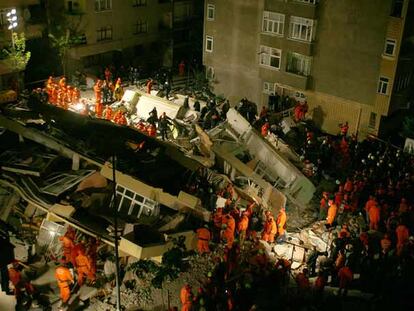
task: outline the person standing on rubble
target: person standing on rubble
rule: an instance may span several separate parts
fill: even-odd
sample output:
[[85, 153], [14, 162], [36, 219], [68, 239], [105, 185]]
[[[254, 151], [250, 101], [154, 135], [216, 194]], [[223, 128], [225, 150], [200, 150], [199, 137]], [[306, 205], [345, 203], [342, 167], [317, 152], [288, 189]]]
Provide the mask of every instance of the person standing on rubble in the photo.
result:
[[95, 281], [95, 277], [92, 271], [92, 267], [89, 259], [85, 254], [84, 250], [79, 250], [75, 260], [76, 260], [76, 265], [78, 277], [78, 282], [79, 286], [83, 286], [84, 280], [86, 277], [89, 281], [93, 282]]
[[172, 124], [170, 120], [167, 116], [165, 112], [163, 112], [158, 121], [158, 128], [159, 128], [162, 139], [163, 140], [168, 139], [168, 130], [170, 125]]
[[204, 226], [204, 227], [197, 229], [196, 233], [198, 238], [197, 247], [199, 254], [201, 255], [204, 253], [209, 253], [210, 251], [209, 247], [209, 243], [211, 239], [211, 234], [209, 230], [207, 225]]
[[284, 207], [282, 207], [279, 212], [276, 222], [277, 228], [277, 243], [281, 243], [285, 241], [286, 238], [285, 233], [287, 218], [286, 212], [286, 208]]
[[328, 210], [326, 222], [326, 224], [329, 228], [330, 227], [332, 226], [336, 217], [337, 211], [337, 207], [333, 200], [331, 198], [328, 202], [329, 207]]
[[274, 242], [274, 238], [277, 232], [277, 227], [276, 222], [275, 222], [273, 217], [269, 211], [267, 214], [266, 212], [266, 221], [263, 229], [261, 238], [262, 240], [267, 242], [272, 243]]
[[233, 217], [229, 214], [226, 214], [222, 219], [222, 226], [223, 228], [222, 237], [226, 242], [226, 248], [231, 249], [233, 245], [234, 240], [235, 226], [235, 221]]
[[242, 248], [246, 237], [247, 230], [249, 225], [249, 218], [247, 215], [247, 211], [243, 212], [242, 216], [239, 221], [238, 224], [237, 229], [239, 236], [240, 245]]
[[182, 305], [181, 310], [182, 311], [191, 311], [192, 307], [192, 303], [193, 299], [192, 289], [190, 285], [189, 284], [185, 284], [181, 289], [180, 294], [180, 300]]
[[74, 280], [72, 275], [70, 271], [65, 263], [62, 263], [62, 265], [56, 268], [55, 273], [55, 277], [57, 281], [59, 289], [60, 289], [60, 296], [62, 300], [62, 304], [65, 305], [69, 301], [71, 293], [70, 286], [72, 284], [74, 284]]

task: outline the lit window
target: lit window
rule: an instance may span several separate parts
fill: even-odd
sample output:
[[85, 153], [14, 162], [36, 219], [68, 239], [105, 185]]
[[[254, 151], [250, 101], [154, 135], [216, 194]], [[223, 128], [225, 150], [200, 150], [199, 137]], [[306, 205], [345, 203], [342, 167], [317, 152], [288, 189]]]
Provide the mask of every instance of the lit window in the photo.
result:
[[317, 3], [317, 0], [295, 0], [293, 1], [300, 2], [308, 4], [313, 4], [313, 5]]
[[290, 21], [290, 36], [291, 38], [303, 41], [311, 42], [313, 38], [314, 34], [315, 23], [314, 20], [295, 16], [291, 16]]
[[394, 56], [396, 44], [396, 40], [391, 39], [387, 39], [385, 45], [384, 54], [388, 56]]
[[213, 52], [213, 37], [211, 36], [206, 36], [206, 52]]
[[147, 21], [140, 20], [138, 21], [137, 21], [135, 25], [134, 34], [140, 34], [147, 33], [148, 31], [148, 26]]
[[380, 77], [378, 87], [378, 93], [386, 95], [388, 94], [388, 91], [389, 79], [385, 77]]
[[208, 4], [207, 7], [207, 20], [210, 21], [214, 21], [215, 17], [215, 5], [211, 4]]
[[260, 49], [260, 65], [271, 67], [276, 69], [280, 69], [281, 57], [281, 50], [279, 49], [269, 47], [265, 46], [261, 46]]
[[371, 112], [368, 126], [370, 128], [375, 128], [376, 124], [376, 115], [377, 117], [376, 113]]
[[107, 11], [112, 9], [112, 0], [95, 0], [95, 10], [96, 12]]
[[310, 75], [311, 65], [311, 57], [306, 56], [296, 53], [289, 52], [287, 56], [287, 64], [286, 71], [292, 73], [304, 76], [308, 76]]
[[132, 0], [133, 4], [132, 3], [133, 7], [137, 7], [146, 6], [147, 4], [147, 0]]
[[101, 27], [101, 28], [97, 30], [97, 41], [101, 41], [110, 40], [112, 39], [112, 26], [108, 26], [106, 27]]
[[264, 82], [263, 85], [263, 93], [268, 94], [268, 95], [275, 94], [276, 92], [276, 87], [275, 83], [268, 82]]
[[263, 32], [273, 34], [279, 35], [283, 36], [284, 33], [284, 29], [285, 15], [277, 13], [266, 11], [264, 11], [263, 16]]
[[210, 80], [214, 79], [215, 75], [214, 67], [208, 66], [206, 68], [206, 78]]

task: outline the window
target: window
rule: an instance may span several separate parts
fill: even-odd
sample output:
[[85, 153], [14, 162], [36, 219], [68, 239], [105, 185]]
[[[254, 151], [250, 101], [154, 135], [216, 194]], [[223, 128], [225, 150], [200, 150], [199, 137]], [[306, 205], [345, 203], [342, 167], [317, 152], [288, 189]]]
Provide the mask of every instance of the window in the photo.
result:
[[313, 5], [317, 3], [317, 0], [294, 0], [295, 2], [299, 2], [309, 4], [313, 4]]
[[213, 37], [211, 36], [206, 36], [206, 48], [205, 46], [206, 52], [213, 52]]
[[303, 41], [307, 41], [308, 42], [312, 41], [314, 33], [314, 20], [295, 16], [291, 16], [290, 23], [290, 36], [291, 38]]
[[275, 83], [268, 82], [264, 82], [263, 85], [263, 93], [268, 94], [268, 95], [275, 94], [276, 92], [276, 87]]
[[210, 21], [214, 21], [215, 17], [215, 5], [211, 4], [207, 4], [207, 20]]
[[214, 79], [215, 77], [214, 67], [210, 66], [207, 66], [206, 69], [206, 78], [210, 80]]
[[386, 39], [385, 47], [384, 52], [385, 55], [390, 56], [394, 56], [396, 44], [396, 40], [392, 39]]
[[269, 47], [265, 46], [261, 46], [260, 51], [260, 65], [271, 67], [276, 69], [280, 69], [281, 57], [281, 50], [279, 49]]
[[388, 94], [388, 91], [389, 79], [384, 77], [380, 77], [378, 87], [378, 93], [386, 95]]
[[95, 12], [107, 11], [112, 9], [112, 0], [95, 0]]
[[377, 117], [376, 113], [371, 112], [368, 126], [370, 128], [375, 128], [376, 124], [376, 115]]
[[287, 56], [287, 64], [286, 71], [292, 73], [304, 76], [308, 76], [310, 75], [311, 65], [311, 57], [306, 56], [296, 53], [289, 52]]
[[401, 17], [404, 1], [405, 0], [393, 0], [391, 11], [391, 16], [397, 17]]
[[121, 214], [125, 214], [138, 218], [142, 216], [155, 216], [159, 214], [159, 203], [146, 197], [142, 196], [135, 192], [122, 186], [117, 185], [116, 189], [118, 205], [117, 209]]
[[273, 34], [279, 35], [283, 36], [284, 32], [284, 29], [285, 15], [268, 11], [264, 11], [263, 16], [263, 32]]
[[132, 5], [133, 7], [137, 7], [146, 6], [147, 4], [147, 0], [132, 0], [133, 4]]
[[101, 27], [101, 28], [97, 30], [97, 41], [101, 41], [110, 40], [112, 39], [112, 26], [107, 26], [105, 27]]
[[138, 21], [137, 21], [135, 25], [134, 34], [140, 34], [147, 33], [148, 31], [148, 26], [147, 21], [140, 20]]

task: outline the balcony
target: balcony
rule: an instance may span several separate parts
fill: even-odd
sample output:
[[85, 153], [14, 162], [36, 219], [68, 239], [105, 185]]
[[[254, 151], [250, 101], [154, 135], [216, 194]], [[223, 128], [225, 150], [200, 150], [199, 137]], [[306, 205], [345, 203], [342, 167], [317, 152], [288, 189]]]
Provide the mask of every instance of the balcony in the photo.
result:
[[296, 74], [283, 71], [282, 70], [278, 71], [273, 70], [269, 70], [263, 67], [260, 67], [259, 72], [260, 78], [265, 81], [273, 82], [282, 84], [288, 86], [297, 90], [305, 90], [309, 88], [308, 83], [309, 85], [310, 77], [308, 76], [304, 76]]

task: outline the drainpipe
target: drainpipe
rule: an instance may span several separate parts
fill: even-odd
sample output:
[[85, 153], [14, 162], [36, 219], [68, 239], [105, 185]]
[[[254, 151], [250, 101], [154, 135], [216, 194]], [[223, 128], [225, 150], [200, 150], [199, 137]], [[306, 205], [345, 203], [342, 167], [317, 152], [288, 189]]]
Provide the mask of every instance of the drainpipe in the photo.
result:
[[362, 107], [359, 108], [359, 109], [357, 121], [355, 134], [357, 139], [358, 139], [359, 130], [360, 122], [362, 111]]

